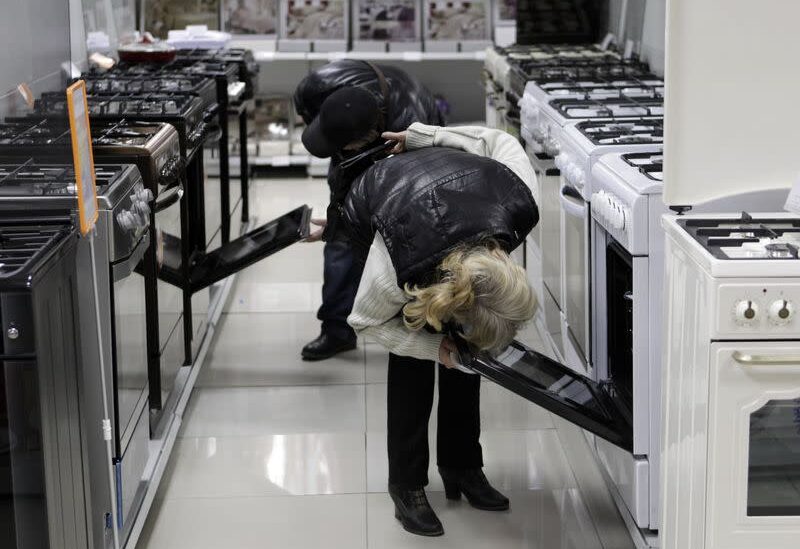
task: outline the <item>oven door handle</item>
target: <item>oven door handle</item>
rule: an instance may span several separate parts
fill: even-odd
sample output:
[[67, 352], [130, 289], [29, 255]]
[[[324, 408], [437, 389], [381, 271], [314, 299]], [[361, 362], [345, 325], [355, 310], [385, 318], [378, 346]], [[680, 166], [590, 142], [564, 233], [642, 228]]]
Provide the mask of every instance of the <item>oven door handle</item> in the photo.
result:
[[144, 255], [150, 244], [150, 233], [148, 229], [144, 234], [139, 242], [130, 255], [125, 259], [112, 265], [113, 282], [117, 282], [126, 278], [132, 274]]
[[800, 355], [755, 355], [739, 351], [735, 351], [732, 356], [735, 361], [744, 366], [800, 366]]
[[571, 187], [569, 187], [570, 191], [566, 185], [561, 190], [560, 196], [559, 196], [562, 209], [568, 214], [575, 217], [585, 217], [587, 212], [587, 204], [583, 201], [570, 196], [571, 192], [577, 193], [578, 191]]
[[157, 213], [167, 209], [179, 201], [182, 197], [184, 193], [183, 185], [177, 185], [160, 194], [155, 201], [155, 213]]

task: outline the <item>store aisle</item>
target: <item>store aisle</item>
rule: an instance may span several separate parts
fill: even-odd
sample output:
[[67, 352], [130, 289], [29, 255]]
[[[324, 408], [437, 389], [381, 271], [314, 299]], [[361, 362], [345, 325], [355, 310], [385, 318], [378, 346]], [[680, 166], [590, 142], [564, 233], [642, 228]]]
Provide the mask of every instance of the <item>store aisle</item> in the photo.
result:
[[[446, 529], [444, 538], [422, 538], [405, 533], [394, 516], [386, 485], [385, 421], [386, 353], [377, 345], [361, 342], [357, 350], [328, 361], [313, 363], [300, 361], [300, 347], [318, 334], [315, 311], [319, 304], [322, 268], [322, 244], [299, 244], [247, 270], [239, 277], [214, 346], [201, 373], [161, 489], [139, 543], [138, 549], [387, 548], [532, 548], [595, 549], [603, 547], [566, 458], [550, 414], [487, 382], [482, 385], [483, 442], [487, 477], [512, 500], [510, 513], [491, 513], [474, 510], [464, 502], [446, 502], [435, 465], [431, 466], [429, 496]], [[254, 183], [253, 214], [267, 220], [305, 201], [323, 213], [328, 190], [323, 180], [268, 180]], [[536, 335], [525, 335], [535, 345]]]

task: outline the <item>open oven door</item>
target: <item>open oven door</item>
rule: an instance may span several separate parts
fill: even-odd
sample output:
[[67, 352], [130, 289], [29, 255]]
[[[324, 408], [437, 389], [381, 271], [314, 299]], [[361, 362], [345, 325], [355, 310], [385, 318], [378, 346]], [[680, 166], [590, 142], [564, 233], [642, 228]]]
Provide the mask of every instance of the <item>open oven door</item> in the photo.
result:
[[164, 281], [192, 292], [197, 292], [283, 249], [308, 237], [311, 207], [303, 205], [229, 242], [210, 252], [197, 252], [192, 256], [187, 282], [182, 272], [181, 247], [179, 238], [168, 234], [163, 234], [162, 265], [158, 276]]
[[627, 451], [632, 451], [633, 443], [632, 414], [621, 398], [614, 396], [613, 385], [600, 384], [549, 358], [515, 341], [495, 358], [485, 353], [473, 353], [462, 339], [456, 338], [461, 363], [490, 380], [553, 413]]

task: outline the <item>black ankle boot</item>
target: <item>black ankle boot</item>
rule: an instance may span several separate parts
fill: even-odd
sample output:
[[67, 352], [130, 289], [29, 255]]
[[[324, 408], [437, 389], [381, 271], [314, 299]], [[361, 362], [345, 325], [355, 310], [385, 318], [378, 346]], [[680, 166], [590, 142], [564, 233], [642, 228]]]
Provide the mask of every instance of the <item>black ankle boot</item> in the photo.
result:
[[501, 511], [509, 509], [509, 500], [498, 491], [491, 486], [480, 468], [470, 469], [458, 469], [439, 467], [439, 471], [443, 480], [447, 499], [458, 500], [463, 492], [471, 506], [478, 509], [492, 511]]
[[395, 505], [395, 517], [400, 520], [405, 530], [414, 534], [425, 536], [440, 536], [444, 534], [443, 526], [428, 502], [424, 488], [404, 489], [397, 486], [389, 485], [389, 493]]

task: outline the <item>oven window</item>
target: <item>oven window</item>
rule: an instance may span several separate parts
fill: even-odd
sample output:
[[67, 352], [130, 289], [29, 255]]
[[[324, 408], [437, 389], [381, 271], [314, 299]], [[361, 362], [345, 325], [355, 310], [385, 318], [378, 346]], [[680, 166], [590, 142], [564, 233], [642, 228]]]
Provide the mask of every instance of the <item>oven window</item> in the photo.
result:
[[748, 484], [747, 516], [800, 516], [800, 398], [791, 400], [771, 400], [750, 416], [749, 439]]
[[564, 236], [565, 245], [563, 250], [565, 271], [563, 274], [565, 282], [563, 298], [566, 302], [566, 308], [567, 322], [583, 357], [588, 357], [588, 331], [587, 318], [588, 298], [588, 254], [587, 245], [588, 237], [585, 217], [565, 214]]
[[147, 387], [146, 321], [144, 300], [144, 278], [136, 273], [114, 283], [114, 336], [116, 347], [116, 368], [118, 399], [118, 433], [122, 438], [133, 426], [134, 412]]
[[631, 255], [616, 242], [612, 241], [606, 248], [606, 268], [607, 320], [608, 376], [618, 395], [628, 406], [633, 407], [633, 263]]

